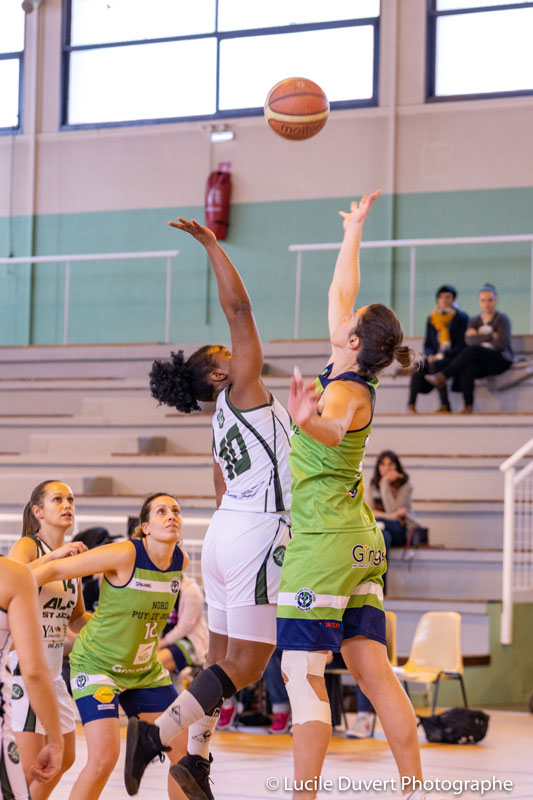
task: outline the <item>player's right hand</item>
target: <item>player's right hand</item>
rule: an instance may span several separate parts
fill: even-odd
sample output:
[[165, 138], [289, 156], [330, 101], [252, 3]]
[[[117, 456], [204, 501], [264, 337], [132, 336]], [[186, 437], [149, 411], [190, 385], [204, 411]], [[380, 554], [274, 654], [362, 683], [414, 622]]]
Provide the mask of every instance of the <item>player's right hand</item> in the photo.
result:
[[205, 247], [216, 242], [216, 235], [207, 227], [202, 225], [193, 219], [189, 220], [178, 216], [178, 222], [169, 221], [169, 226], [185, 231], [191, 235]]
[[31, 774], [32, 778], [40, 782], [44, 783], [49, 781], [57, 775], [61, 766], [63, 755], [63, 742], [59, 743], [48, 743], [40, 752], [37, 757], [37, 763], [31, 767]]

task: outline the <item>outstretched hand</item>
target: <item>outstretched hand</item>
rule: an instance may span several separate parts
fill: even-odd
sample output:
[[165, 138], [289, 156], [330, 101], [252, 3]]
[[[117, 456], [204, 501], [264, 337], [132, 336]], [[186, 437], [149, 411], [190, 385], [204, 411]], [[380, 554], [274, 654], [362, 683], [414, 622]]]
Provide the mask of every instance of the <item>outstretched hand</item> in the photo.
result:
[[355, 201], [352, 202], [350, 206], [350, 212], [341, 211], [337, 212], [343, 217], [343, 226], [345, 231], [363, 224], [367, 217], [371, 207], [375, 200], [379, 197], [382, 192], [381, 188], [370, 194], [364, 194], [359, 204]]
[[300, 427], [306, 423], [316, 412], [320, 394], [317, 390], [314, 381], [310, 383], [306, 384], [303, 379], [299, 368], [295, 367], [293, 376], [291, 380], [288, 406], [289, 414], [296, 425]]
[[169, 221], [168, 225], [188, 233], [191, 235], [205, 247], [217, 241], [214, 233], [207, 227], [202, 225], [193, 219], [187, 220], [184, 218], [178, 216], [178, 222]]

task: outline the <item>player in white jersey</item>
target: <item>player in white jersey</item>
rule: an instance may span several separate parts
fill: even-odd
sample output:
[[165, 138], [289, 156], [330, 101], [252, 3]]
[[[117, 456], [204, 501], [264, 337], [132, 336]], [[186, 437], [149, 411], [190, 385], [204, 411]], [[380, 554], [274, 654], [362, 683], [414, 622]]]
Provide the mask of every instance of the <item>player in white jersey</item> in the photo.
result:
[[48, 742], [36, 754], [32, 770], [33, 783], [52, 780], [59, 771], [63, 753], [63, 742], [53, 686], [44, 658], [40, 637], [38, 617], [37, 594], [35, 583], [27, 567], [0, 556], [0, 799], [5, 800], [29, 800], [30, 796], [19, 754], [10, 725], [11, 678], [8, 668], [9, 652], [13, 641], [19, 655], [21, 668], [32, 703], [43, 722]]
[[[27, 780], [30, 784], [32, 800], [44, 800], [49, 797], [54, 787], [75, 760], [75, 719], [72, 701], [62, 676], [63, 648], [67, 626], [76, 632], [85, 622], [83, 599], [78, 580], [70, 581], [57, 581], [44, 585], [39, 592], [39, 622], [46, 663], [53, 682], [59, 707], [61, 727], [65, 743], [63, 759], [60, 772], [53, 781], [43, 784], [31, 780], [31, 767], [44, 744], [45, 729], [43, 720], [39, 719], [28, 697], [16, 650], [10, 654], [10, 664], [13, 677], [12, 698], [12, 724]], [[10, 557], [33, 568], [50, 560], [81, 552], [88, 548], [81, 542], [64, 543], [65, 533], [74, 523], [74, 499], [71, 489], [64, 482], [49, 480], [41, 483], [33, 489], [30, 499], [24, 510], [22, 535], [10, 552]]]
[[282, 560], [289, 535], [290, 479], [288, 464], [290, 422], [288, 414], [268, 390], [261, 378], [263, 362], [262, 348], [249, 297], [240, 276], [211, 231], [195, 221], [181, 218], [171, 225], [192, 235], [206, 250], [217, 281], [220, 303], [230, 327], [232, 353], [220, 345], [203, 347], [184, 361], [183, 352], [173, 353], [171, 362], [155, 361], [150, 377], [152, 393], [159, 401], [185, 412], [199, 409], [198, 401], [217, 401], [213, 422], [214, 479], [218, 506], [205, 537], [202, 556], [202, 571], [208, 608], [209, 650], [204, 670], [157, 721], [158, 729], [130, 719], [127, 747], [135, 763], [148, 763], [155, 753], [152, 744], [155, 731], [164, 745], [180, 731], [189, 728], [188, 754], [170, 771], [188, 798], [209, 800], [213, 797], [209, 784], [209, 742], [223, 700], [261, 677], [276, 644], [276, 606]]

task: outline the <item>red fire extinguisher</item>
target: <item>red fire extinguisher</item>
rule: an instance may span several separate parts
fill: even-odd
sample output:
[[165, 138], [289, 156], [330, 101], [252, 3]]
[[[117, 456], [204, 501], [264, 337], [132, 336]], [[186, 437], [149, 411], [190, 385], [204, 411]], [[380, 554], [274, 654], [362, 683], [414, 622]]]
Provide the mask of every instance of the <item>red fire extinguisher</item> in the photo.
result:
[[231, 187], [230, 173], [227, 171], [218, 170], [212, 172], [207, 179], [205, 194], [205, 223], [207, 227], [214, 232], [218, 240], [224, 240], [226, 237], [229, 218], [229, 214]]

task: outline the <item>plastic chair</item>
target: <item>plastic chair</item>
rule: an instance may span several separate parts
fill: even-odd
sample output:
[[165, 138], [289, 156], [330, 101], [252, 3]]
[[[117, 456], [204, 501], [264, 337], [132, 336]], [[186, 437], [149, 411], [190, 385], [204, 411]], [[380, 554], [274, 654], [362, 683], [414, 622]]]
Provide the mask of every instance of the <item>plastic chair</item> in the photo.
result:
[[394, 672], [402, 683], [409, 697], [408, 683], [434, 684], [434, 688], [431, 714], [435, 713], [440, 679], [456, 679], [460, 681], [464, 705], [468, 707], [463, 678], [463, 663], [460, 638], [461, 624], [461, 615], [455, 612], [428, 612], [421, 617], [416, 629], [409, 657], [404, 667], [393, 666]]

